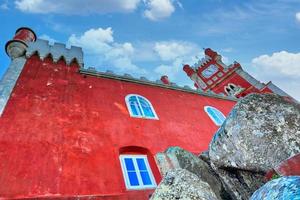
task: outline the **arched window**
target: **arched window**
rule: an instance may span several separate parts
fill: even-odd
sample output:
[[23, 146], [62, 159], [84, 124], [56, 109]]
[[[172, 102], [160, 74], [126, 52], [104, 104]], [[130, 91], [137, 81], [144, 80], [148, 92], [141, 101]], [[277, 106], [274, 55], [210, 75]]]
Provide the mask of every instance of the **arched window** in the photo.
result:
[[204, 109], [205, 111], [211, 119], [217, 126], [221, 126], [225, 120], [226, 118], [222, 112], [215, 108], [210, 106], [205, 106]]
[[152, 119], [158, 119], [154, 109], [151, 104], [146, 98], [139, 95], [133, 94], [129, 94], [131, 95], [127, 95], [125, 99], [126, 100], [126, 104], [130, 114], [130, 116], [135, 117], [145, 118]]
[[224, 89], [226, 93], [230, 96], [234, 96], [238, 94], [242, 91], [243, 91], [243, 87], [242, 89], [241, 87], [231, 83], [230, 83], [226, 86], [224, 86]]

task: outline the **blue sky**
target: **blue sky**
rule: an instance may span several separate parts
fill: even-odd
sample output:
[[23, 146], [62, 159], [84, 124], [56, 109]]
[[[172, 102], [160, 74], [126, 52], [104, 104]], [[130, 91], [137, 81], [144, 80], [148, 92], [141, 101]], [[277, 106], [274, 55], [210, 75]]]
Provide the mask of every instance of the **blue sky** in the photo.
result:
[[84, 0], [0, 0], [0, 16], [2, 28], [0, 34], [1, 58], [0, 76], [2, 76], [9, 64], [9, 59], [6, 55], [4, 49], [5, 43], [13, 37], [14, 32], [18, 27], [27, 26], [33, 29], [40, 38], [83, 47], [85, 55], [85, 67], [95, 67], [100, 71], [110, 70], [120, 74], [128, 73], [138, 77], [145, 76], [152, 80], [159, 79], [161, 75], [167, 74], [171, 80], [181, 85], [193, 85], [182, 70], [182, 63], [192, 64], [204, 54], [202, 48], [210, 47], [221, 54], [225, 63], [240, 62], [244, 69], [259, 80], [265, 82], [270, 80], [294, 97], [300, 100], [300, 0], [250, 0], [246, 1], [222, 0]]

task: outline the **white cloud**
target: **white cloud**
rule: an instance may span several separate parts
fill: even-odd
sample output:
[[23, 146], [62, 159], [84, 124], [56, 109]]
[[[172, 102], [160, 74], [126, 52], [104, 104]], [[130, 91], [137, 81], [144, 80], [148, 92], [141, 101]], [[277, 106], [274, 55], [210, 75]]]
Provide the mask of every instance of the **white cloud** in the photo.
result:
[[297, 21], [300, 22], [300, 12], [298, 12], [298, 14], [297, 12], [295, 16]]
[[132, 44], [127, 42], [125, 43], [120, 43], [114, 42], [113, 31], [111, 27], [104, 29], [101, 28], [88, 30], [78, 37], [74, 34], [70, 36], [67, 43], [70, 45], [81, 46], [87, 55], [92, 58], [95, 65], [103, 65], [115, 68], [118, 72], [129, 72], [139, 74], [145, 73], [145, 70], [141, 69], [132, 63], [132, 58], [134, 54], [135, 50]]
[[181, 58], [186, 56], [195, 55], [199, 52], [200, 48], [198, 48], [198, 46], [192, 43], [179, 41], [172, 41], [168, 42], [156, 42], [154, 48], [154, 50], [159, 56], [163, 61], [168, 61], [173, 60], [177, 58]]
[[[115, 41], [113, 35], [113, 31], [111, 27], [106, 28], [90, 29], [79, 35], [72, 34], [69, 38], [67, 43], [70, 45], [81, 46], [84, 51], [88, 66], [96, 66], [97, 69], [104, 70], [111, 69], [119, 73], [130, 73], [134, 75], [141, 75], [157, 79], [161, 75], [168, 75], [172, 81], [178, 81], [183, 79], [187, 83], [191, 82], [182, 70], [182, 64], [192, 64], [197, 61], [195, 56], [203, 53], [196, 44], [183, 41], [168, 41], [152, 42], [140, 43], [135, 46], [129, 42], [120, 43]], [[149, 62], [157, 67], [149, 74], [145, 68], [137, 66], [135, 62]]]
[[270, 80], [293, 97], [300, 100], [300, 95], [299, 91], [300, 83], [300, 53], [291, 53], [284, 51], [276, 52], [271, 55], [262, 55], [253, 59], [252, 60], [252, 64], [255, 68], [253, 73], [257, 78], [258, 80], [266, 82], [270, 81]]
[[37, 13], [49, 13], [72, 14], [82, 14], [80, 15], [95, 13], [101, 13], [122, 12], [131, 12], [135, 10], [140, 2], [140, 0], [108, 0], [110, 1], [104, 0], [83, 0], [85, 1], [79, 0], [15, 0], [15, 4], [16, 8], [24, 12]]
[[72, 44], [81, 46], [90, 52], [94, 53], [93, 52], [97, 53], [100, 51], [102, 54], [103, 50], [106, 50], [110, 48], [109, 42], [110, 43], [114, 42], [113, 37], [113, 32], [111, 28], [111, 27], [104, 29], [100, 28], [96, 29], [91, 29], [85, 32], [79, 37], [78, 37], [74, 34], [72, 34], [69, 38], [68, 42]]
[[266, 55], [262, 55], [253, 59], [252, 64], [256, 67], [266, 71], [270, 74], [278, 74], [282, 76], [287, 76], [300, 77], [300, 53], [291, 53], [284, 51], [280, 51], [282, 52], [276, 52], [271, 55], [272, 56]]
[[[155, 21], [168, 17], [175, 11], [175, 2], [178, 7], [182, 8], [182, 4], [177, 0], [83, 0], [85, 1], [79, 0], [14, 0], [15, 7], [23, 12], [43, 14], [54, 13], [72, 15], [76, 15], [101, 14], [118, 12], [125, 13], [131, 12], [135, 11], [142, 2], [144, 2], [144, 9], [146, 9], [144, 12], [144, 16], [149, 19]], [[1, 7], [6, 5], [3, 4]]]
[[172, 62], [168, 64], [164, 64], [157, 66], [154, 70], [157, 74], [161, 76], [163, 75], [167, 75], [171, 80], [172, 81], [178, 81], [179, 76], [182, 72], [182, 75], [185, 75], [182, 69], [183, 63], [184, 65], [184, 60], [182, 58], [178, 58], [172, 61]]
[[229, 59], [228, 57], [224, 56], [222, 56], [222, 62], [228, 65], [230, 64]]
[[171, 81], [183, 84], [191, 84], [191, 82], [184, 72], [182, 68], [184, 64], [188, 64], [193, 65], [197, 60], [203, 56], [203, 52], [196, 44], [188, 42], [182, 41], [165, 41], [161, 42], [156, 42], [153, 48], [160, 58], [164, 63], [159, 65], [155, 68], [154, 72], [161, 76], [162, 75], [168, 75]]
[[175, 10], [175, 8], [173, 4], [174, 3], [173, 0], [144, 0], [145, 4], [146, 4], [147, 8], [144, 12], [145, 17], [149, 19], [154, 21], [161, 20], [161, 19], [169, 17]]

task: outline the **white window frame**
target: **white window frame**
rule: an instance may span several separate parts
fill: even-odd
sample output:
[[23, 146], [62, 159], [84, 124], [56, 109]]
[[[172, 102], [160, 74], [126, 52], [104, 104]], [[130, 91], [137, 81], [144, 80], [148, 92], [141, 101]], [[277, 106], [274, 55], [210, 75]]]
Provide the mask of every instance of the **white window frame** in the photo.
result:
[[[210, 106], [205, 106], [204, 109], [207, 114], [212, 121], [218, 126], [221, 126], [224, 121], [225, 121], [226, 117], [221, 111], [214, 107]], [[215, 118], [213, 116], [212, 117], [208, 111], [209, 108], [211, 108], [216, 111], [220, 113], [224, 118], [223, 122], [221, 124], [217, 122]], [[221, 119], [218, 120], [222, 121]], [[217, 117], [219, 116], [217, 115], [216, 115]]]
[[[159, 120], [159, 119], [156, 113], [154, 108], [151, 103], [148, 99], [140, 95], [136, 94], [128, 94], [125, 98], [126, 105], [128, 110], [131, 117], [137, 118], [141, 118], [152, 119]], [[134, 115], [131, 109], [129, 98], [133, 96], [135, 96], [137, 99], [138, 105], [141, 111], [141, 115]], [[139, 97], [145, 100], [149, 105], [154, 115], [154, 117], [150, 117], [145, 115], [141, 105], [138, 98]]]
[[[120, 161], [123, 175], [124, 181], [127, 189], [132, 190], [133, 190], [152, 189], [157, 187], [157, 185], [151, 169], [146, 155], [125, 155], [125, 154], [119, 156]], [[132, 186], [130, 185], [130, 181], [128, 176], [125, 162], [125, 158], [129, 158], [133, 160], [134, 168], [135, 168], [139, 184], [138, 186]], [[145, 163], [148, 174], [149, 174], [152, 185], [143, 185], [142, 177], [141, 177], [137, 162], [136, 161], [137, 158], [141, 158], [144, 159], [144, 163]]]

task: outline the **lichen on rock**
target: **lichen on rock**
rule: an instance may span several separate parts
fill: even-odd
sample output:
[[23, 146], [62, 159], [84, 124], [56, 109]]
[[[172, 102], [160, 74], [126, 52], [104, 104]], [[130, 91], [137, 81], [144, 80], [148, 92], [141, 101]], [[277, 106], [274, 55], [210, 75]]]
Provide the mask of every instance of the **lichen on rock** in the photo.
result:
[[288, 177], [283, 177], [275, 179], [267, 183], [259, 189], [256, 191], [254, 193], [251, 197], [250, 200], [300, 200], [300, 176], [286, 176]]
[[300, 152], [300, 108], [299, 104], [290, 102], [279, 96], [271, 94], [252, 94], [247, 96], [236, 104], [224, 123], [220, 129], [218, 130], [210, 144], [209, 151], [209, 157], [216, 166], [229, 167], [260, 172], [265, 172], [279, 164], [282, 161]]
[[192, 173], [196, 175], [203, 181], [209, 184], [214, 191], [218, 199], [222, 199], [226, 196], [228, 196], [218, 176], [206, 162], [199, 158], [195, 155], [179, 147], [169, 147], [164, 153], [160, 153], [156, 155], [156, 159], [162, 172], [165, 173], [172, 169], [185, 169]]
[[157, 188], [151, 198], [151, 200], [207, 200], [218, 200], [218, 199], [208, 183], [201, 181], [198, 176], [184, 169], [175, 169], [167, 172], [165, 176]]

